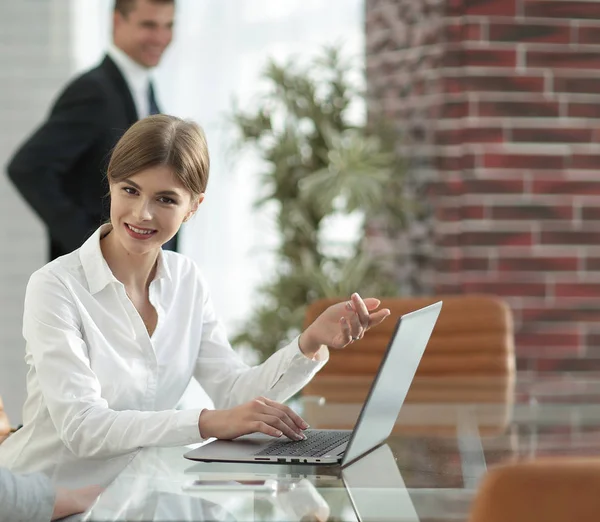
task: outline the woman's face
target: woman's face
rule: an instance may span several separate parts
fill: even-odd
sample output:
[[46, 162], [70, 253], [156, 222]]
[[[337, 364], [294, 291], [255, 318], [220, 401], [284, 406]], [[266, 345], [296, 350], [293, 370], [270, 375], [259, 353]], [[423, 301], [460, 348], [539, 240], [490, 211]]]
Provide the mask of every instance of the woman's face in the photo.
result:
[[186, 220], [196, 211], [204, 196], [193, 200], [191, 194], [174, 175], [170, 168], [163, 166], [155, 166], [138, 173], [120, 182], [110, 183], [111, 203], [110, 216], [114, 231], [125, 249], [132, 254], [143, 254], [158, 249], [176, 234], [184, 220]]

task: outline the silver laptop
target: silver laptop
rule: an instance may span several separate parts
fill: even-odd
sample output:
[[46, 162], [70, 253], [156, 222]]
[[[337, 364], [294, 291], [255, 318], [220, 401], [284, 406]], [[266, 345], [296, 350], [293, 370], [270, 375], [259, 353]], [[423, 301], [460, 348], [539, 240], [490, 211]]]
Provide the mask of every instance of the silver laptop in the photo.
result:
[[353, 430], [327, 430], [311, 429], [305, 430], [306, 440], [298, 441], [275, 439], [263, 434], [246, 435], [230, 441], [216, 440], [184, 454], [189, 460], [269, 463], [316, 464], [349, 464], [385, 441], [390, 435], [441, 310], [442, 301], [405, 315], [399, 319], [361, 412]]

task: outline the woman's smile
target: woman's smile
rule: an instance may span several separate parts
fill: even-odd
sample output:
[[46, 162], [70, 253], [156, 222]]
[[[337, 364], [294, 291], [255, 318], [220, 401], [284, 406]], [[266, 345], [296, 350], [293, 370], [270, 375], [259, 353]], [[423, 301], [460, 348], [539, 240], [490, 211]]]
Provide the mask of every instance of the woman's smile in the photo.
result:
[[158, 230], [138, 227], [125, 223], [124, 225], [129, 235], [135, 239], [144, 240], [148, 239], [156, 234]]

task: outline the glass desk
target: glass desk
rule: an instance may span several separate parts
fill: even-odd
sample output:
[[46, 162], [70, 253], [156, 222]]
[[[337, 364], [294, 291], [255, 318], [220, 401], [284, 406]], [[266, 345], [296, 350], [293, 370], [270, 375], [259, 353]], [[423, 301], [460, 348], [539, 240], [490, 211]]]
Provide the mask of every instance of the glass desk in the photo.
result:
[[[373, 520], [465, 521], [478, 484], [489, 467], [503, 462], [552, 455], [597, 456], [600, 452], [600, 373], [580, 373], [569, 375], [537, 375], [519, 374], [512, 378], [455, 379], [443, 378], [416, 379], [391, 436], [385, 444], [347, 467], [261, 464], [209, 463], [192, 462], [182, 457], [190, 448], [149, 448], [141, 450], [99, 498], [82, 520], [225, 520], [229, 521], [296, 520], [368, 521]], [[354, 399], [367, 393], [368, 381], [345, 379], [343, 384], [350, 390], [345, 396], [348, 402], [326, 400], [320, 397], [302, 397], [291, 404], [315, 428], [352, 428], [362, 405]]]

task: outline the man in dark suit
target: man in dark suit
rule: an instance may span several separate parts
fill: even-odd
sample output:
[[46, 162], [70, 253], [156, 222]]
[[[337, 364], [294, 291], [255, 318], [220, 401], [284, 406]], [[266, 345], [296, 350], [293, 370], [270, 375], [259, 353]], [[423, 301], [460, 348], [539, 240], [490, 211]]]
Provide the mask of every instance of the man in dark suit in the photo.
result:
[[[50, 260], [78, 248], [97, 227], [109, 218], [108, 187], [105, 174], [111, 151], [122, 134], [137, 120], [159, 112], [150, 75], [151, 69], [157, 65], [172, 39], [174, 12], [174, 0], [116, 0], [113, 21], [113, 42], [100, 65], [75, 79], [62, 92], [53, 106], [47, 119], [19, 149], [8, 165], [8, 175], [23, 196], [47, 226], [50, 242]], [[176, 250], [176, 237], [165, 248]]]

